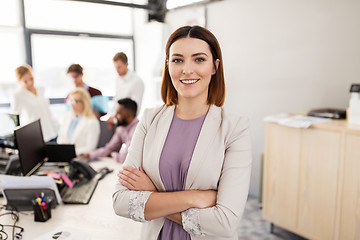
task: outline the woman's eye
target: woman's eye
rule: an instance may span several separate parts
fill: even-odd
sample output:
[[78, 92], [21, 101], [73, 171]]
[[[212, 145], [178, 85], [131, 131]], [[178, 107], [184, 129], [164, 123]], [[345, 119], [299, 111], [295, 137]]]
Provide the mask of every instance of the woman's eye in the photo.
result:
[[206, 60], [203, 58], [196, 58], [195, 61], [198, 62], [202, 62]]
[[173, 59], [172, 62], [177, 63], [179, 63], [183, 61], [180, 59]]

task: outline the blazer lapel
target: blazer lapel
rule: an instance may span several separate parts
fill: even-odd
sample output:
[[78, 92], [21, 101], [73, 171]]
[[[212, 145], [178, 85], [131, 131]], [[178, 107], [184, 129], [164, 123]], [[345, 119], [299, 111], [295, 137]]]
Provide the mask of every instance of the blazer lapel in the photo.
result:
[[205, 119], [203, 124], [196, 144], [194, 150], [191, 161], [189, 167], [186, 180], [185, 189], [190, 189], [194, 180], [204, 161], [206, 161], [205, 156], [207, 150], [211, 145], [219, 129], [221, 122], [221, 108], [211, 105], [208, 113]]

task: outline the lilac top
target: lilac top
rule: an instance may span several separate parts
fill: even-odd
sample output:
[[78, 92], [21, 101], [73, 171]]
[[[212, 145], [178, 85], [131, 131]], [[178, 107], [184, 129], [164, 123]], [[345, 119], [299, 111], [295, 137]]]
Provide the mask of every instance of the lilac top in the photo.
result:
[[[204, 120], [206, 115], [204, 115], [198, 118], [189, 120], [182, 120], [174, 114], [171, 125], [160, 157], [159, 168], [161, 178], [167, 192], [180, 191], [184, 190], [189, 166], [198, 137]], [[190, 235], [184, 230], [182, 226], [168, 219], [166, 219], [159, 235], [158, 240], [166, 240], [170, 239], [175, 240], [190, 240]]]

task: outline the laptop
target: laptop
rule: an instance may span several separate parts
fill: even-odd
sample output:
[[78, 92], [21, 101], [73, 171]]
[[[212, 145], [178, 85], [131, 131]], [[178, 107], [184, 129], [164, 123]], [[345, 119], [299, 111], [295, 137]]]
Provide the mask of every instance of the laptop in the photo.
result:
[[75, 146], [72, 144], [64, 144], [50, 143], [46, 143], [46, 150], [48, 158], [48, 162], [69, 162], [73, 159], [76, 158]]

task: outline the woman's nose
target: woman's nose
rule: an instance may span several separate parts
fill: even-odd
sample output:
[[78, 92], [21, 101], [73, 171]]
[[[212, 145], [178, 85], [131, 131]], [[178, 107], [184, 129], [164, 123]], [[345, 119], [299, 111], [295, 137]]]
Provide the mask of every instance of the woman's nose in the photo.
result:
[[193, 68], [191, 63], [187, 62], [185, 62], [183, 66], [182, 73], [185, 74], [192, 74], [193, 72]]

